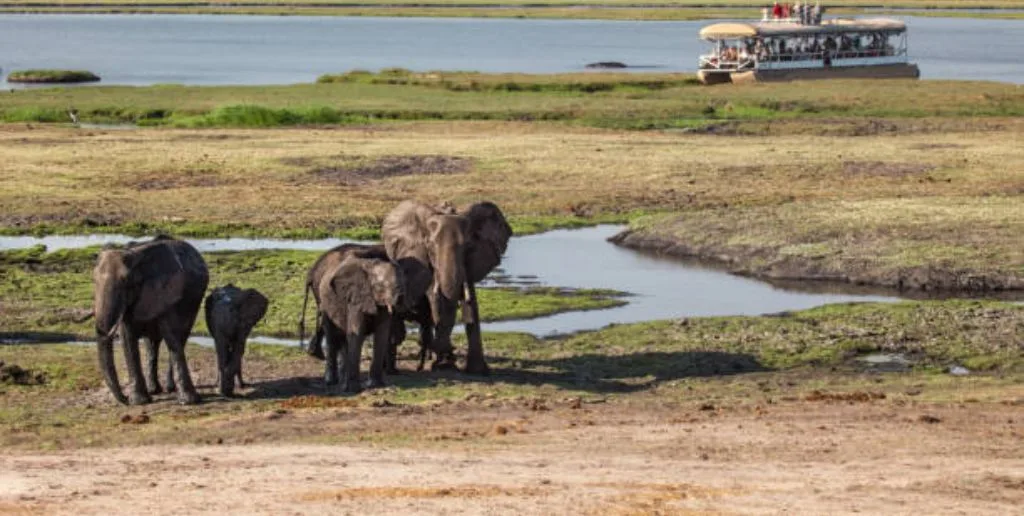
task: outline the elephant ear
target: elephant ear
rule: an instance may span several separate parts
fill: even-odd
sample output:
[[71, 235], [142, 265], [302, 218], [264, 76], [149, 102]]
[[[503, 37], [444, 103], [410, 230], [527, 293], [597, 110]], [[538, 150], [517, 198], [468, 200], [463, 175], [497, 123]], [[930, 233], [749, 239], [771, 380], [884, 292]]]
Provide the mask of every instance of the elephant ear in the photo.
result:
[[474, 204], [461, 213], [469, 222], [469, 228], [466, 251], [466, 272], [470, 281], [476, 283], [482, 280], [495, 268], [499, 265], [513, 232], [500, 209], [492, 202], [485, 201]]
[[255, 289], [246, 289], [242, 293], [238, 301], [238, 314], [239, 322], [242, 328], [249, 329], [253, 328], [265, 315], [269, 304], [268, 299]]
[[374, 314], [378, 310], [373, 294], [370, 272], [372, 261], [358, 258], [350, 257], [341, 263], [331, 279], [331, 288], [337, 300], [347, 306], [349, 310], [356, 309], [367, 314]]
[[160, 239], [151, 243], [131, 249], [124, 254], [125, 264], [129, 270], [131, 288], [137, 289], [132, 314], [133, 318], [139, 321], [149, 321], [159, 316], [171, 308], [182, 298], [186, 285], [186, 273], [182, 264], [173, 247], [166, 244], [175, 240]]

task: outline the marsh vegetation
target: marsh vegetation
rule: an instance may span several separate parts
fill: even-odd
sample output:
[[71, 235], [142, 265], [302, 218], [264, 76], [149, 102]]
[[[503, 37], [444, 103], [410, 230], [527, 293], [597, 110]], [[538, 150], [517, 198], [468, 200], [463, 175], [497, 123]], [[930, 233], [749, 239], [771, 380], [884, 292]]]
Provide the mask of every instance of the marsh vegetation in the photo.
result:
[[73, 70], [58, 70], [34, 69], [32, 70], [22, 70], [10, 72], [6, 78], [7, 82], [14, 83], [49, 84], [72, 83], [79, 83], [96, 82], [100, 81], [100, 77], [89, 71]]

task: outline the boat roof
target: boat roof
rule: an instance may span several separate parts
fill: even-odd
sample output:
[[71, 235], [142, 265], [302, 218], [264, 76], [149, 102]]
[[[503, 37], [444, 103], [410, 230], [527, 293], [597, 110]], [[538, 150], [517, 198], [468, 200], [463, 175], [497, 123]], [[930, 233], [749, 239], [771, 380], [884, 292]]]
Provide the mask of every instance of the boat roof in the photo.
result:
[[902, 32], [906, 30], [906, 25], [900, 21], [884, 18], [860, 19], [837, 19], [823, 20], [821, 24], [811, 25], [789, 22], [768, 21], [751, 23], [718, 23], [702, 28], [699, 34], [701, 39], [739, 39], [758, 36], [764, 37], [775, 36], [802, 35], [859, 32]]

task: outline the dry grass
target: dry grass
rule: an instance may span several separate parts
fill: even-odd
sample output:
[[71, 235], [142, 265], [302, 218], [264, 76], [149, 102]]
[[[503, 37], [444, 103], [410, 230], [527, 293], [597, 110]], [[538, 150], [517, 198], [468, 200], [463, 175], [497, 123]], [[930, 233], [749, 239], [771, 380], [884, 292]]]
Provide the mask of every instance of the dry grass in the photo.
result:
[[[982, 131], [881, 135], [847, 139], [801, 135], [726, 137], [671, 133], [626, 133], [532, 124], [477, 122], [403, 124], [380, 128], [329, 130], [168, 130], [106, 131], [48, 128], [29, 131], [9, 126], [0, 132], [0, 229], [26, 232], [38, 228], [85, 230], [95, 226], [121, 228], [163, 226], [180, 232], [188, 227], [227, 228], [222, 234], [250, 229], [269, 234], [306, 229], [339, 234], [352, 227], [374, 227], [381, 216], [402, 199], [451, 200], [459, 204], [484, 198], [497, 202], [514, 219], [605, 216], [643, 211], [687, 210], [740, 205], [769, 205], [792, 201], [856, 201], [926, 197], [959, 198], [1019, 194], [1024, 188], [1023, 122], [1004, 119]], [[342, 166], [353, 156], [363, 160], [406, 155], [450, 156], [472, 160], [472, 167], [460, 173], [385, 177], [355, 184], [308, 184], [316, 169], [333, 163]], [[995, 200], [975, 212], [981, 217], [1005, 214]], [[891, 200], [886, 205], [898, 212], [907, 202]], [[920, 217], [940, 216], [940, 212], [920, 209]]]

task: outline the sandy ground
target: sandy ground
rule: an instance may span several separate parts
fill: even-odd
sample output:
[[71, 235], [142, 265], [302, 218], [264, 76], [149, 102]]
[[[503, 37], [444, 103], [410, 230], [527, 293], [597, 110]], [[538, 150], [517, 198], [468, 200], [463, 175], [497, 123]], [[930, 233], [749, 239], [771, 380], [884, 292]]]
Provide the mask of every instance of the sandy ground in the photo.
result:
[[[494, 429], [485, 436], [459, 441], [457, 428], [443, 424], [438, 438], [418, 443], [387, 442], [341, 445], [282, 444], [161, 446], [41, 453], [0, 453], [0, 514], [95, 514], [104, 513], [169, 514], [445, 513], [450, 514], [676, 514], [680, 513], [793, 514], [1022, 514], [1024, 502], [1024, 405], [971, 403], [937, 406], [903, 406], [873, 402], [802, 401], [738, 410], [708, 407], [655, 411], [608, 405], [574, 410], [559, 408], [544, 413], [481, 413], [479, 419]], [[432, 417], [411, 422], [431, 432]], [[503, 421], [518, 418], [505, 426], [485, 420]], [[386, 414], [377, 423], [387, 424]]]

